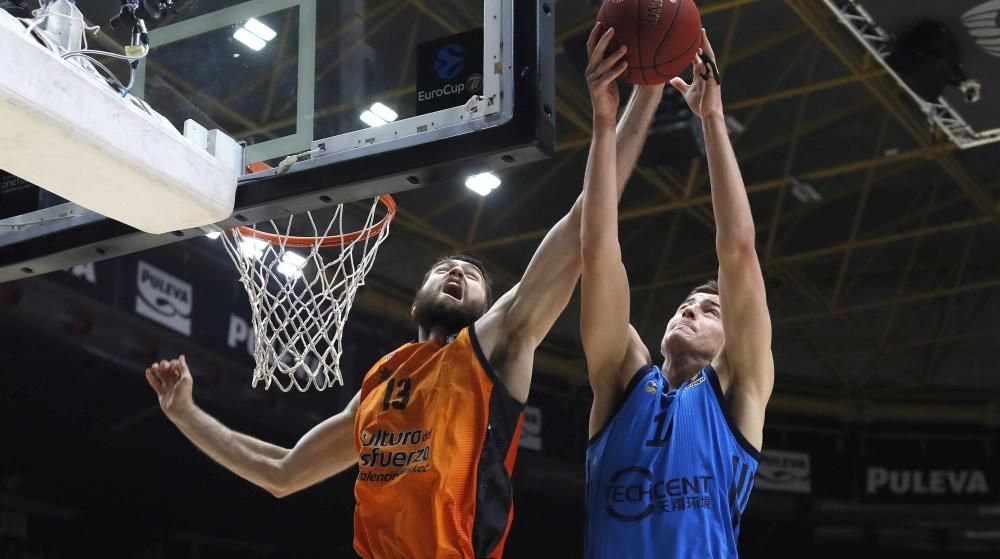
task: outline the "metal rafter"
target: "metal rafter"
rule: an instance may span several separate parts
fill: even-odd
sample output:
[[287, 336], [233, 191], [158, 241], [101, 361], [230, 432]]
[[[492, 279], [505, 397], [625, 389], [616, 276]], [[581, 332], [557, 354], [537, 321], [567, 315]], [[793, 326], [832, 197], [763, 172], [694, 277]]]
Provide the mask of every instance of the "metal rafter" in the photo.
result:
[[984, 226], [989, 224], [993, 221], [987, 217], [977, 217], [936, 226], [922, 227], [908, 231], [841, 243], [821, 248], [774, 258], [773, 262], [788, 263], [809, 262], [819, 257], [843, 253], [861, 248], [883, 246], [889, 244], [912, 239]]
[[[683, 219], [683, 214], [676, 217], [672, 222], [666, 240], [662, 246], [654, 275], [654, 282], [660, 281], [666, 269], [669, 258], [676, 241], [678, 232]], [[646, 298], [642, 313], [636, 323], [640, 333], [647, 331], [654, 307], [656, 307], [656, 302], [658, 293], [656, 289], [650, 290], [649, 294]], [[630, 291], [633, 295], [635, 299], [635, 291]]]
[[[756, 55], [799, 35], [806, 30], [805, 26], [799, 26], [787, 32], [768, 36], [761, 40], [746, 46], [734, 52], [727, 62], [727, 66], [733, 66], [740, 62]], [[792, 60], [772, 82], [769, 94], [778, 92], [784, 80], [791, 75], [803, 51], [799, 49]], [[586, 134], [579, 137], [560, 141], [557, 150], [574, 148], [589, 144], [590, 140], [590, 134], [589, 123], [586, 123]], [[758, 113], [767, 103], [763, 102], [757, 104], [750, 116], [746, 117], [747, 125], [751, 123]], [[582, 110], [589, 111], [589, 102]]]
[[440, 13], [438, 10], [434, 9], [423, 0], [408, 0], [409, 3], [426, 16], [434, 21], [440, 26], [450, 33], [455, 34], [464, 30], [462, 25], [450, 18], [452, 14], [446, 13]]
[[986, 280], [954, 287], [938, 289], [897, 297], [882, 299], [875, 301], [845, 306], [823, 311], [812, 312], [789, 316], [777, 321], [782, 325], [799, 323], [837, 316], [847, 315], [867, 310], [883, 308], [887, 306], [913, 303], [933, 299], [949, 296], [954, 294], [969, 293], [1000, 288], [1000, 280]]
[[[814, 336], [804, 328], [793, 328], [792, 333], [797, 337], [803, 341], [824, 366], [827, 372], [838, 384], [842, 391], [846, 391], [849, 386], [850, 379], [834, 357], [825, 351], [823, 347]], [[771, 303], [775, 305], [778, 311], [784, 314], [790, 312], [788, 305], [783, 302], [780, 298], [771, 297]], [[787, 365], [783, 363], [775, 366], [781, 369], [788, 369]]]
[[882, 70], [871, 70], [859, 75], [849, 75], [785, 89], [764, 95], [744, 99], [727, 103], [726, 108], [730, 111], [738, 111], [750, 108], [754, 108], [781, 100], [797, 97], [853, 84], [868, 78], [875, 78], [884, 76], [886, 72]]
[[[918, 270], [915, 265], [917, 252], [920, 245], [919, 239], [912, 244], [909, 260], [903, 273], [903, 279], [896, 291], [897, 300], [890, 305], [890, 318], [883, 327], [882, 344], [886, 347], [895, 347], [899, 345], [909, 347], [904, 344], [891, 344], [887, 343], [894, 339], [903, 339], [913, 324], [923, 320], [935, 299], [928, 298], [915, 305], [906, 322], [895, 329], [895, 333], [891, 333], [894, 317], [902, 304], [907, 302], [899, 297], [904, 291], [911, 272]], [[856, 383], [856, 389], [861, 391], [880, 369], [875, 366], [879, 360], [877, 355], [864, 367], [865, 373]], [[952, 269], [953, 264], [949, 260], [947, 269]]]
[[[983, 329], [951, 334], [929, 338], [908, 340], [886, 344], [882, 349], [886, 352], [892, 353], [936, 346], [940, 344], [950, 344], [960, 341], [982, 338], [995, 338], [1000, 337], [1000, 329]], [[870, 354], [872, 349], [856, 349], [839, 351], [832, 355], [832, 359], [839, 361]], [[803, 360], [793, 360], [784, 363], [785, 368], [792, 369], [811, 364], [811, 361]], [[867, 383], [861, 384], [853, 384], [852, 393], [861, 393], [864, 388], [864, 393], [868, 393], [872, 390]]]
[[[828, 48], [847, 69], [858, 76], [865, 72], [864, 60], [868, 57], [861, 47], [851, 44], [849, 39], [834, 31], [832, 26], [827, 24], [830, 14], [822, 4], [807, 2], [800, 0], [785, 0], [785, 2]], [[907, 132], [923, 147], [931, 146], [927, 127], [916, 118], [912, 109], [901, 101], [894, 87], [881, 78], [869, 77], [861, 80], [869, 91]], [[983, 192], [981, 187], [958, 160], [946, 153], [937, 153], [932, 157], [941, 167], [969, 197], [983, 213], [1000, 225], [1000, 212], [996, 206], [996, 202]]]
[[[890, 156], [861, 160], [798, 174], [799, 179], [810, 180], [826, 179], [911, 160], [924, 158], [938, 151], [947, 151], [958, 149], [952, 145], [939, 145], [925, 148], [918, 148]], [[624, 210], [619, 213], [620, 222], [627, 221], [647, 216], [660, 214], [696, 206], [703, 206], [711, 203], [711, 196], [703, 195], [679, 201], [673, 201], [651, 206], [640, 206]], [[479, 242], [469, 247], [469, 250], [481, 250], [539, 239], [546, 233], [548, 229], [541, 229]], [[773, 179], [759, 182], [747, 186], [748, 193], [762, 192], [779, 188], [788, 183], [786, 176]]]
[[473, 243], [477, 232], [485, 204], [485, 197], [480, 197], [476, 204], [472, 219], [465, 238], [465, 246]]
[[[793, 126], [793, 140], [789, 143], [789, 147], [786, 155], [783, 175], [787, 177], [793, 176], [793, 168], [801, 136], [801, 131], [810, 96], [808, 93], [801, 97]], [[775, 210], [771, 220], [772, 226], [769, 231], [763, 255], [765, 261], [772, 258], [779, 225], [789, 185], [785, 184], [779, 191]], [[812, 56], [807, 70], [806, 85], [812, 83], [819, 58], [819, 50], [814, 47]]]
[[[962, 285], [968, 263], [969, 257], [976, 235], [976, 231], [972, 230], [968, 234], [959, 263], [956, 269], [955, 277], [952, 284], [953, 289]], [[926, 360], [926, 365], [922, 377], [923, 382], [929, 382], [933, 377], [935, 368], [939, 365], [939, 360], [942, 356], [943, 344], [938, 344], [933, 347], [930, 358]], [[956, 294], [948, 295], [938, 328], [937, 337], [942, 337], [949, 324], [953, 310]]]
[[[854, 243], [857, 239], [873, 183], [875, 169], [868, 169], [863, 184], [863, 188], [856, 209], [847, 243]], [[848, 248], [842, 255], [841, 261], [829, 306], [834, 309], [838, 304], [842, 286], [854, 248]], [[888, 117], [883, 117], [875, 144], [874, 152], [877, 156], [882, 151], [888, 125]]]
[[[893, 233], [882, 236], [867, 238], [851, 243], [843, 243], [799, 253], [783, 257], [777, 257], [770, 261], [766, 260], [762, 261], [762, 265], [765, 269], [775, 261], [786, 264], [805, 263], [813, 261], [816, 257], [834, 255], [850, 250], [873, 247], [880, 249], [890, 244], [908, 240], [919, 239], [944, 233], [960, 231], [981, 227], [990, 223], [989, 218], [982, 217], [931, 227], [922, 226], [912, 230], [900, 233]], [[634, 286], [633, 291], [644, 291], [657, 288], [681, 285], [712, 274], [712, 270], [704, 270], [667, 280]], [[692, 262], [688, 261], [677, 266], [678, 269], [687, 269]], [[705, 260], [701, 256], [695, 260]]]
[[[518, 197], [518, 198], [502, 209], [486, 227], [485, 231], [491, 231], [500, 225], [509, 217], [524, 203], [533, 198], [536, 193], [543, 188], [553, 186], [553, 179], [570, 163], [574, 161], [578, 158], [579, 151], [575, 151], [563, 155], [548, 168], [543, 175], [537, 177], [529, 187], [523, 188], [523, 192]], [[556, 183], [555, 187], [567, 187]]]
[[[776, 245], [779, 249], [785, 246], [789, 240], [793, 238], [798, 226], [807, 218], [815, 216], [817, 212], [834, 203], [857, 194], [864, 188], [864, 183], [848, 186], [842, 186], [831, 192], [824, 192], [821, 200], [802, 204], [796, 209], [787, 211], [781, 216], [777, 225], [786, 220], [792, 220], [792, 223], [785, 227], [785, 231]], [[879, 184], [894, 178], [903, 173], [915, 170], [918, 166], [930, 164], [925, 161], [913, 160], [892, 167], [888, 169], [880, 169], [873, 180], [873, 184]], [[777, 224], [772, 220], [762, 226], [762, 230], [768, 230]], [[912, 200], [909, 209], [914, 207]], [[885, 185], [890, 188], [893, 185]], [[965, 202], [964, 196], [961, 201]], [[877, 229], [873, 231], [882, 231]]]

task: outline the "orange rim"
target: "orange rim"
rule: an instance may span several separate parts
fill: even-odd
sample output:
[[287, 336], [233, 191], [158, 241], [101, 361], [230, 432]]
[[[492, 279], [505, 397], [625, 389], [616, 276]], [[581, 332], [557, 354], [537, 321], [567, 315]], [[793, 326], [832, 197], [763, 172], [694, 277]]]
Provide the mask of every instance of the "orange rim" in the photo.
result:
[[366, 240], [381, 233], [384, 228], [391, 222], [396, 213], [396, 203], [390, 194], [382, 194], [377, 199], [385, 206], [387, 213], [380, 221], [365, 229], [341, 235], [318, 237], [310, 237], [288, 236], [263, 232], [242, 225], [236, 228], [242, 235], [266, 241], [273, 245], [297, 247], [297, 248], [342, 246], [358, 240]]

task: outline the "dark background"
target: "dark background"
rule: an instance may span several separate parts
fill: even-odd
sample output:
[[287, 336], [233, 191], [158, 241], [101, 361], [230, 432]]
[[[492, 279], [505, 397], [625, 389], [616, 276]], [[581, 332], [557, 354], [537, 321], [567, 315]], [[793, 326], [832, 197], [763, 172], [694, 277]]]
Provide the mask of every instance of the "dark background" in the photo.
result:
[[[813, 493], [806, 495], [755, 490], [743, 521], [741, 542], [743, 557], [991, 557], [1000, 553], [1000, 501], [885, 502], [863, 495], [863, 466], [891, 459], [911, 467], [988, 468], [995, 483], [1000, 412], [1000, 234], [998, 144], [960, 151], [928, 127], [912, 103], [818, 1], [718, 0], [698, 2], [725, 75], [724, 93], [735, 146], [753, 207], [774, 329], [776, 387], [769, 408], [764, 447], [810, 453]], [[198, 403], [230, 426], [278, 444], [291, 445], [310, 427], [343, 408], [373, 360], [414, 336], [407, 314], [418, 281], [435, 257], [462, 250], [483, 258], [502, 292], [516, 281], [540, 239], [579, 194], [589, 138], [590, 110], [582, 75], [582, 41], [592, 24], [598, 3], [564, 0], [555, 6], [559, 143], [554, 158], [501, 173], [504, 185], [484, 199], [467, 191], [460, 176], [448, 188], [399, 194], [400, 214], [360, 297], [345, 336], [345, 385], [317, 394], [279, 394], [249, 389], [249, 357], [225, 345], [229, 314], [248, 312], [230, 263], [216, 240], [197, 239], [94, 266], [96, 287], [66, 272], [0, 286], [0, 557], [76, 557], [90, 551], [109, 557], [351, 557], [353, 496], [350, 472], [281, 501], [224, 471], [198, 452], [163, 417], [141, 373], [152, 360], [186, 354], [195, 374]], [[633, 287], [632, 321], [654, 351], [665, 321], [690, 287], [715, 274], [714, 235], [704, 163], [689, 115], [669, 92], [622, 205], [623, 254]], [[539, 352], [530, 403], [543, 411], [542, 451], [521, 450], [515, 475], [515, 521], [506, 557], [581, 557], [583, 537], [583, 457], [590, 397], [578, 337], [578, 302], [574, 300]], [[360, 31], [332, 10], [317, 27], [325, 61], [334, 66], [318, 84], [316, 127], [323, 132], [358, 128], [356, 108], [379, 99], [406, 116], [415, 112], [414, 64], [398, 64], [419, 42], [473, 29], [482, 14], [463, 1], [372, 0], [359, 7]], [[165, 89], [207, 107], [203, 124], [241, 137], [266, 139], [287, 133], [293, 68], [247, 65], [227, 96], [239, 95], [232, 112], [213, 114], [207, 95], [171, 82]], [[139, 257], [195, 286], [190, 339], [134, 314], [135, 264]], [[189, 83], [210, 82], [212, 67], [188, 64]], [[795, 181], [811, 185], [821, 199], [801, 202], [793, 189]], [[294, 9], [267, 21], [275, 29], [295, 28]], [[102, 19], [117, 9], [118, 1], [89, 2]], [[358, 59], [339, 56], [359, 41], [372, 48]], [[339, 87], [363, 70], [362, 88]], [[215, 9], [211, 2], [194, 2], [193, 15]], [[978, 1], [956, 2], [952, 20]]]

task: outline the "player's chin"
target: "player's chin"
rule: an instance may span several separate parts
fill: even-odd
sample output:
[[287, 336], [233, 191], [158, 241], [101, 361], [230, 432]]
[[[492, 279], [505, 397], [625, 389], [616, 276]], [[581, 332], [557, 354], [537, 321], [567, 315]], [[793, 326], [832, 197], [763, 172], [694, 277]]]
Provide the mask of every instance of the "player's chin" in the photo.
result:
[[677, 351], [687, 351], [697, 345], [697, 336], [690, 330], [683, 328], [676, 328], [670, 330], [666, 335], [663, 340], [662, 346], [670, 350]]
[[447, 295], [443, 294], [436, 302], [436, 306], [439, 312], [463, 317], [463, 321], [467, 321], [471, 317], [479, 315], [477, 307], [472, 301], [459, 300]]
[[694, 332], [690, 328], [677, 326], [673, 326], [675, 327], [670, 327], [666, 333], [666, 338], [682, 338], [686, 339], [694, 336]]

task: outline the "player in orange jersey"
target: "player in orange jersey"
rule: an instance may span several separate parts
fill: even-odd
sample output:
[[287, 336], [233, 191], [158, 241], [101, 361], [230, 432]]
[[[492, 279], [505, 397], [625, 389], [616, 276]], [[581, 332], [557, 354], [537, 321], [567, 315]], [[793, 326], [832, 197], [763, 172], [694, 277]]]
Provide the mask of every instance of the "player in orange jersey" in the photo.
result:
[[[146, 373], [166, 415], [196, 446], [226, 468], [279, 497], [304, 489], [356, 464], [360, 467], [355, 486], [355, 550], [364, 558], [500, 558], [513, 515], [511, 480], [524, 404], [528, 396], [535, 350], [568, 302], [581, 271], [580, 240], [581, 200], [547, 233], [519, 283], [492, 304], [487, 272], [477, 260], [462, 255], [445, 258], [431, 266], [411, 308], [418, 327], [418, 339], [381, 358], [366, 374], [361, 389], [345, 410], [314, 427], [290, 450], [230, 430], [196, 406], [192, 399], [192, 378], [184, 358], [156, 363]], [[650, 121], [662, 95], [662, 86], [637, 89], [618, 127], [617, 173], [620, 193], [640, 153]], [[599, 69], [609, 84], [626, 68], [621, 60], [622, 50]], [[606, 45], [611, 34], [591, 38]]]

